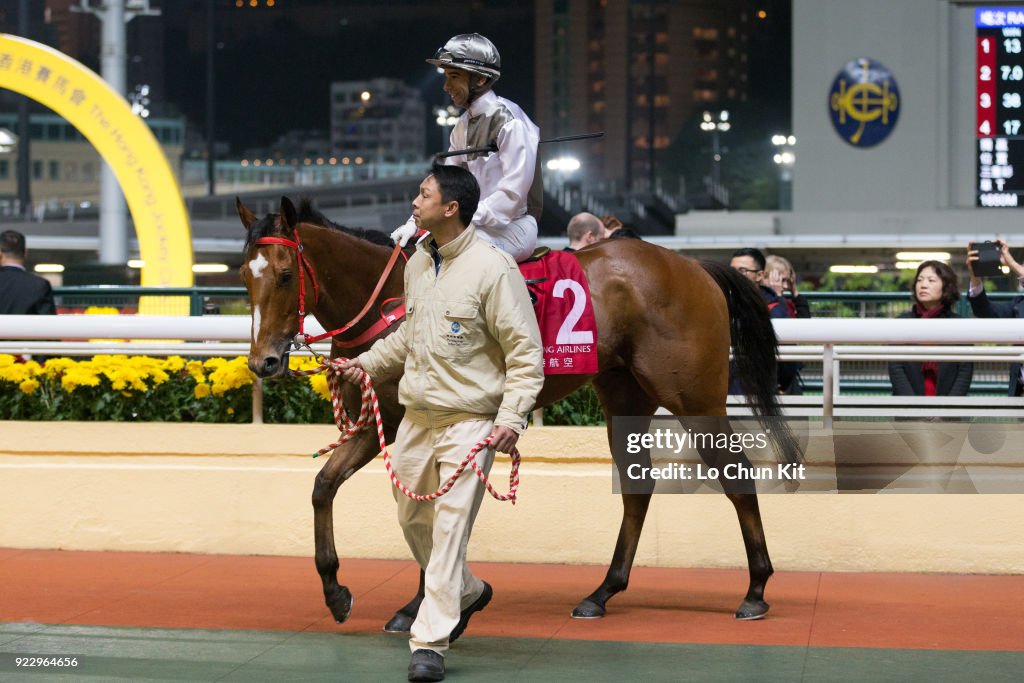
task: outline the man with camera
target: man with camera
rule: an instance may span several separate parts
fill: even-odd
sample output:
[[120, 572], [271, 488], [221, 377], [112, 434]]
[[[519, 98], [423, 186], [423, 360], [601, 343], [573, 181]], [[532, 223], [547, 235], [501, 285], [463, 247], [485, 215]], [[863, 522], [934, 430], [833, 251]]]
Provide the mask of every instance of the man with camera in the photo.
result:
[[[1009, 268], [1012, 275], [1018, 278], [1020, 283], [1024, 286], [1024, 267], [1013, 258], [1008, 245], [1004, 240], [997, 239], [992, 242], [976, 243], [972, 242], [968, 246], [966, 263], [970, 276], [968, 299], [975, 317], [982, 318], [1024, 318], [1024, 295], [1020, 295], [1006, 303], [994, 303], [989, 300], [985, 292], [981, 278], [1001, 275], [1000, 264]], [[1021, 396], [1024, 392], [1024, 365], [1017, 363], [1012, 365], [1010, 371], [1009, 396]]]
[[[753, 247], [736, 249], [733, 253], [729, 265], [747, 279], [756, 287], [765, 301], [770, 318], [788, 319], [792, 317], [786, 298], [766, 285], [766, 258], [761, 250]], [[780, 362], [777, 367], [779, 391], [785, 393], [800, 385], [798, 375], [801, 364], [790, 362]], [[730, 360], [729, 394], [743, 394], [741, 379], [735, 374], [735, 362]]]

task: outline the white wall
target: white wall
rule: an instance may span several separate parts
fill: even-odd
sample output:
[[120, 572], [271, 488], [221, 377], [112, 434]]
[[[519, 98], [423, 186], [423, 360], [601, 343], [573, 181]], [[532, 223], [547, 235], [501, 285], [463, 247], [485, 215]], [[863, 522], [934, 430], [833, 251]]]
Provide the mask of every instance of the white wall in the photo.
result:
[[[146, 423], [3, 422], [0, 440], [0, 547], [311, 556], [314, 549], [310, 492], [322, 462], [307, 455], [338, 436], [330, 425], [225, 425]], [[949, 495], [951, 494], [763, 495], [759, 499], [774, 566], [780, 570], [827, 571], [916, 571], [1019, 574], [1024, 570], [1024, 516], [1019, 515], [1024, 494]], [[515, 506], [487, 499], [482, 506], [470, 551], [471, 560], [606, 564], [612, 552], [621, 517], [621, 502], [611, 491], [611, 466], [604, 427], [544, 427], [527, 430], [520, 444], [524, 456], [519, 501]], [[746, 561], [733, 507], [722, 494], [655, 495], [636, 557], [637, 565], [679, 567], [741, 567]], [[335, 533], [341, 557], [409, 558], [395, 517], [391, 485], [379, 458], [342, 486], [335, 504]], [[508, 458], [501, 457], [492, 471], [498, 490], [507, 491]]]
[[[797, 138], [797, 162], [794, 168], [794, 211], [780, 214], [778, 224], [780, 234], [823, 233], [913, 235], [1003, 235], [1017, 245], [1024, 230], [1020, 211], [975, 209], [974, 69], [975, 61], [973, 6], [938, 0], [793, 0], [793, 132]], [[891, 69], [900, 91], [899, 121], [887, 139], [872, 148], [855, 148], [840, 138], [830, 122], [829, 93], [832, 82], [846, 63], [858, 57], [870, 57]]]
[[[833, 210], [929, 210], [945, 204], [938, 191], [948, 152], [943, 144], [944, 103], [950, 98], [947, 71], [945, 25], [950, 9], [945, 0], [794, 0], [793, 119], [798, 145], [794, 181], [794, 207], [800, 211]], [[899, 121], [887, 139], [872, 148], [857, 148], [842, 140], [832, 127], [828, 96], [834, 78], [849, 60], [867, 56], [889, 67], [900, 90]]]

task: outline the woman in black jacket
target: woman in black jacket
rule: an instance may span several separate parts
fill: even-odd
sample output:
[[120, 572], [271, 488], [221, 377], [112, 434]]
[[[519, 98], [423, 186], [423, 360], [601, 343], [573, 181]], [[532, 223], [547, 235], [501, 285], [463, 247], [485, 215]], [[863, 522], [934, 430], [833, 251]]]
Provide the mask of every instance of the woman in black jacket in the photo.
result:
[[[964, 362], [890, 362], [888, 368], [894, 396], [965, 396], [969, 389], [973, 374], [973, 364]], [[912, 289], [913, 309], [899, 316], [903, 318], [948, 318], [959, 317], [951, 310], [960, 297], [955, 271], [945, 263], [937, 261], [925, 261], [919, 265]]]

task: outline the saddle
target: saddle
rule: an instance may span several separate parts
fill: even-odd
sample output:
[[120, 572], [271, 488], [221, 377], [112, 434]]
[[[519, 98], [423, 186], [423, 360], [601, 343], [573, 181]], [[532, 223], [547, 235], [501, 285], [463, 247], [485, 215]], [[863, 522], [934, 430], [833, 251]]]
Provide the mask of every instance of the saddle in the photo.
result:
[[589, 286], [579, 261], [574, 255], [559, 251], [553, 252], [548, 248], [541, 248], [529, 259], [518, 264], [527, 286], [539, 324], [544, 352], [545, 374], [589, 374], [597, 371], [596, 321], [589, 293]]
[[[546, 281], [548, 277], [536, 277], [534, 278], [525, 278], [532, 304], [536, 308], [541, 294], [535, 286]], [[545, 256], [552, 250], [548, 247], [536, 247], [531, 256], [519, 264], [522, 272], [522, 264], [537, 262]]]

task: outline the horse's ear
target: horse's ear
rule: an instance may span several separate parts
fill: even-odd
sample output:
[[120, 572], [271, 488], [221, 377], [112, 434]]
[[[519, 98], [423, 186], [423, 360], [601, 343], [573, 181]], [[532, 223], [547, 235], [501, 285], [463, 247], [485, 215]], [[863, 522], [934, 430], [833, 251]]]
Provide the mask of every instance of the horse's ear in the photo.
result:
[[297, 222], [297, 212], [295, 207], [291, 200], [284, 196], [281, 197], [280, 215], [283, 226], [289, 229], [293, 229]]
[[256, 216], [243, 204], [240, 198], [236, 196], [236, 208], [241, 221], [247, 232], [257, 220]]

